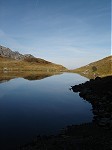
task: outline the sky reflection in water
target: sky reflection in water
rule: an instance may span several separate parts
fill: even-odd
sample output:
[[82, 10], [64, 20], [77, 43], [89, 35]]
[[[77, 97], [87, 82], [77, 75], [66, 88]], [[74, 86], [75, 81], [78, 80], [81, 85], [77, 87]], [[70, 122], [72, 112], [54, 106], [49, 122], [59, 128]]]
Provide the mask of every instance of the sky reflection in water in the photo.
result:
[[13, 79], [8, 82], [2, 83], [0, 85], [0, 140], [2, 144], [11, 145], [13, 142], [13, 146], [17, 144], [27, 142], [39, 134], [49, 134], [58, 133], [59, 130], [67, 126], [67, 125], [78, 124], [91, 121], [93, 116], [91, 110], [91, 105], [87, 102], [80, 98], [77, 93], [73, 93], [73, 92], [69, 90], [70, 86], [81, 83], [87, 81], [87, 79], [79, 75], [70, 73], [66, 73], [45, 78], [41, 80], [29, 81], [22, 78]]

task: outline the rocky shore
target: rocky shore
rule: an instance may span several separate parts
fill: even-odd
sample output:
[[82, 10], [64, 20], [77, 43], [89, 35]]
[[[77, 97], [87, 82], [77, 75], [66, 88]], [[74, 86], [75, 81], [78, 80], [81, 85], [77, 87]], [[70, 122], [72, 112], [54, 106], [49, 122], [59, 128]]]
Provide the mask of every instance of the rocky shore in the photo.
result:
[[94, 78], [96, 79], [91, 79], [85, 83], [81, 83], [83, 84], [73, 86], [72, 89], [75, 92], [79, 92], [80, 97], [81, 97], [92, 104], [94, 117], [93, 121], [99, 125], [104, 127], [107, 128], [111, 128], [112, 130], [112, 76], [102, 78], [98, 77]]
[[87, 124], [77, 125], [69, 126], [61, 133], [59, 135], [55, 136], [51, 135], [52, 136], [38, 136], [35, 140], [28, 144], [20, 148], [20, 150], [111, 150], [112, 148], [112, 130], [107, 130], [103, 128], [101, 128], [95, 124], [93, 123], [89, 123]]
[[79, 85], [72, 86], [72, 90], [75, 92], [79, 92], [79, 95], [92, 104], [93, 110], [92, 110], [94, 115], [93, 122], [84, 124], [78, 125], [67, 126], [59, 135], [55, 136], [56, 135], [48, 136], [38, 136], [35, 140], [28, 144], [21, 147], [20, 150], [111, 150], [112, 148], [112, 89], [112, 76], [107, 76], [109, 77], [102, 78], [98, 77], [94, 79], [91, 79], [85, 83], [83, 83]]

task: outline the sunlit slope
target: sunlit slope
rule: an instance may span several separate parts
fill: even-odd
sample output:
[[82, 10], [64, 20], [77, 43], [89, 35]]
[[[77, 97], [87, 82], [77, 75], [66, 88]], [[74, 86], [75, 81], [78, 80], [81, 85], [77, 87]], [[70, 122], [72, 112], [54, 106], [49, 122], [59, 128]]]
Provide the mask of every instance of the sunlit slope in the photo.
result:
[[24, 59], [19, 60], [11, 59], [12, 58], [7, 58], [0, 56], [0, 71], [62, 71], [67, 69], [61, 65], [58, 65], [47, 61], [39, 58], [27, 58], [23, 60]]
[[37, 58], [30, 54], [22, 54], [17, 51], [14, 51], [6, 47], [0, 45], [0, 71], [62, 71], [67, 69], [61, 65], [55, 64], [53, 63], [40, 58]]
[[86, 77], [91, 78], [95, 78], [93, 77], [98, 76], [102, 77], [105, 76], [112, 75], [112, 56], [108, 56], [108, 57], [102, 59], [98, 61], [94, 62], [82, 67], [72, 70], [70, 71], [73, 72], [78, 73]]

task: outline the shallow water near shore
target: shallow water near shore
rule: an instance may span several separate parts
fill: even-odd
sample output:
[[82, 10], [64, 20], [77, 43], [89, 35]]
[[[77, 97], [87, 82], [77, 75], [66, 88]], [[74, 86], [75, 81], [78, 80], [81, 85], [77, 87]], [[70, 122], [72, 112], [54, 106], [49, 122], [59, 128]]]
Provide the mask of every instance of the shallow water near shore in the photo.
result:
[[88, 80], [88, 79], [77, 74], [69, 73], [62, 73], [64, 74], [56, 75], [39, 80], [28, 80], [21, 78], [17, 78], [9, 80], [11, 81], [1, 83], [0, 86], [0, 150], [9, 149], [15, 149], [15, 147], [29, 142], [39, 134], [43, 135], [58, 134], [60, 130], [68, 125], [85, 123], [92, 121], [93, 115], [91, 110], [92, 108], [91, 104], [79, 97], [78, 93], [74, 93], [68, 89], [73, 85], [79, 84]]

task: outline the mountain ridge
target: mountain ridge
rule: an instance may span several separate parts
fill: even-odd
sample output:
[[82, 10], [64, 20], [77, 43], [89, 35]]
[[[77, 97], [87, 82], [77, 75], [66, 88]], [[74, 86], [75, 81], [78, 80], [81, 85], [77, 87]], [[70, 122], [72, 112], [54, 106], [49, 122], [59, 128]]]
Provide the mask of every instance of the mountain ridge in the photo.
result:
[[33, 58], [34, 58], [34, 56], [30, 54], [26, 54], [24, 55], [20, 53], [17, 51], [12, 51], [11, 49], [0, 45], [0, 56], [10, 58], [17, 60], [21, 60], [28, 57]]
[[60, 71], [67, 70], [64, 66], [50, 62], [40, 58], [37, 58], [30, 54], [26, 54], [24, 55], [20, 53], [17, 51], [15, 51], [15, 52], [8, 48], [1, 46], [0, 47], [0, 71]]

